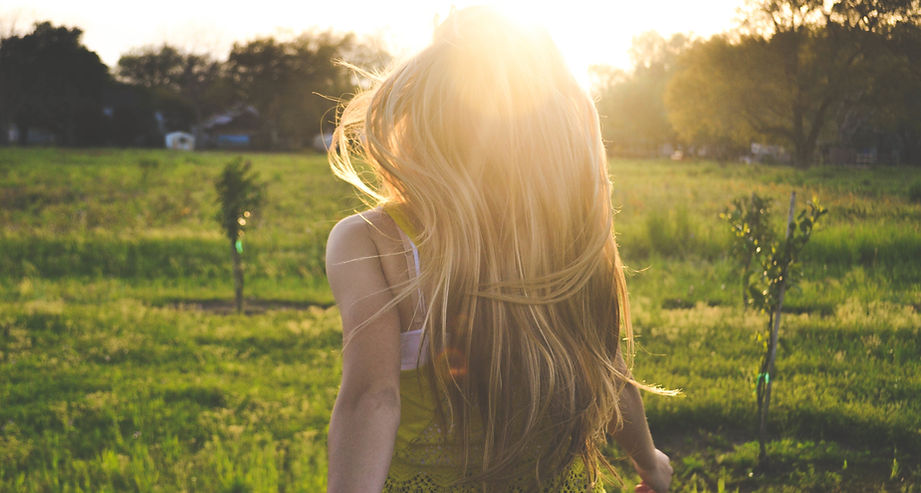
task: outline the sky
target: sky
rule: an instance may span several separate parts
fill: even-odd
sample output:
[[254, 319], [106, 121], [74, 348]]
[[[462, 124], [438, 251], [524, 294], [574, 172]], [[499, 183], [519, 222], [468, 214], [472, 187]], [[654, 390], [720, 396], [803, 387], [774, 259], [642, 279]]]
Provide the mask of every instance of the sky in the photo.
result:
[[440, 0], [368, 0], [286, 1], [282, 0], [228, 1], [163, 0], [152, 2], [97, 0], [6, 0], [0, 8], [0, 33], [28, 32], [35, 21], [50, 20], [55, 24], [82, 28], [84, 45], [98, 54], [107, 65], [114, 68], [120, 55], [132, 49], [167, 43], [192, 52], [209, 52], [219, 58], [226, 56], [234, 42], [243, 42], [262, 36], [291, 37], [309, 30], [345, 32], [351, 31], [384, 42], [390, 52], [400, 56], [409, 55], [427, 45], [437, 19], [445, 19], [452, 6], [459, 8], [474, 4], [489, 4], [524, 22], [536, 23], [548, 28], [578, 78], [587, 81], [587, 69], [590, 64], [606, 64], [625, 69], [630, 67], [628, 49], [634, 36], [653, 30], [665, 36], [680, 32], [705, 37], [728, 30], [738, 23], [737, 9], [745, 0], [659, 0], [609, 1], [567, 0], [546, 3], [530, 0], [490, 0], [482, 1]]

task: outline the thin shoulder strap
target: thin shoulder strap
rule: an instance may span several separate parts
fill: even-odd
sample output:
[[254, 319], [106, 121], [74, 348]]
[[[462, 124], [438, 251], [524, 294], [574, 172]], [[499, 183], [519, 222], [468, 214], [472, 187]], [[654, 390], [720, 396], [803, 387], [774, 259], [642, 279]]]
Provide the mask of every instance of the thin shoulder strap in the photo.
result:
[[415, 236], [415, 232], [410, 221], [406, 217], [398, 207], [385, 207], [384, 211], [389, 215], [409, 244], [413, 255], [414, 266], [415, 273], [417, 277], [421, 274], [419, 255], [418, 249], [414, 240]]
[[391, 205], [383, 207], [384, 212], [388, 214], [398, 227], [402, 231], [411, 239], [414, 239], [416, 235], [415, 229], [401, 208], [397, 205]]
[[[394, 222], [397, 226], [402, 236], [408, 243], [412, 252], [415, 275], [417, 279], [421, 274], [420, 260], [418, 248], [414, 240], [415, 236], [415, 232], [411, 222], [407, 218], [401, 209], [395, 206], [391, 206], [382, 208]], [[419, 309], [423, 311], [425, 304], [421, 287], [419, 287], [417, 292]]]

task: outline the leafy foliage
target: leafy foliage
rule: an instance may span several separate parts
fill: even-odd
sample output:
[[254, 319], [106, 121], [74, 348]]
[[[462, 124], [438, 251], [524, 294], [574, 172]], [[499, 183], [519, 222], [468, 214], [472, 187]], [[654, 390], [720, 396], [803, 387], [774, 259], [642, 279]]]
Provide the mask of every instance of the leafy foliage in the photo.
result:
[[[808, 241], [816, 222], [828, 211], [820, 206], [815, 196], [808, 204], [808, 210], [802, 210], [796, 219], [792, 218], [795, 194], [791, 196], [791, 215], [787, 225], [787, 232], [783, 241], [775, 241], [769, 229], [768, 201], [753, 193], [748, 202], [738, 199], [733, 202], [733, 209], [723, 214], [741, 246], [735, 250], [743, 264], [742, 274], [743, 296], [747, 305], [751, 305], [769, 314], [766, 333], [767, 337], [758, 339], [764, 341], [764, 354], [756, 382], [756, 393], [760, 422], [761, 465], [767, 464], [766, 440], [766, 419], [770, 402], [771, 382], [774, 372], [774, 361], [778, 340], [779, 318], [786, 288], [792, 284], [793, 267], [799, 253]], [[752, 274], [751, 264], [754, 259], [759, 266], [761, 272]]]
[[252, 169], [249, 161], [243, 162], [240, 157], [226, 165], [215, 185], [218, 197], [218, 201], [221, 207], [217, 217], [223, 226], [226, 237], [230, 241], [233, 266], [236, 308], [239, 313], [243, 311], [243, 290], [244, 278], [241, 257], [243, 251], [242, 238], [244, 228], [252, 218], [252, 211], [260, 206], [263, 200], [265, 185], [259, 182], [258, 176]]
[[256, 108], [262, 120], [260, 139], [262, 145], [274, 148], [300, 148], [305, 144], [304, 139], [315, 134], [325, 127], [330, 127], [332, 111], [338, 99], [356, 90], [357, 81], [353, 79], [351, 71], [334, 60], [345, 58], [369, 66], [385, 63], [390, 57], [380, 49], [360, 42], [354, 34], [340, 35], [330, 32], [304, 34], [292, 40], [283, 41], [268, 37], [234, 45], [224, 65], [230, 85], [235, 92], [236, 99]]
[[133, 50], [121, 56], [116, 70], [120, 79], [134, 87], [142, 89], [150, 94], [158, 109], [164, 116], [168, 128], [186, 130], [202, 123], [203, 118], [226, 109], [231, 103], [230, 92], [224, 79], [222, 64], [208, 55], [183, 52], [172, 46], [165, 44], [157, 48], [146, 48]]
[[235, 44], [225, 60], [217, 60], [208, 55], [185, 52], [167, 44], [133, 50], [121, 57], [118, 63], [118, 75], [124, 81], [149, 93], [166, 120], [165, 127], [169, 130], [183, 130], [202, 125], [216, 125], [216, 121], [208, 121], [208, 117], [247, 108], [259, 115], [250, 121], [223, 123], [232, 129], [251, 133], [255, 147], [288, 148], [302, 148], [308, 139], [322, 130], [324, 119], [335, 105], [333, 100], [356, 90], [357, 83], [348, 69], [335, 63], [336, 59], [346, 59], [370, 68], [385, 62], [390, 58], [383, 50], [362, 42], [353, 34], [338, 35], [331, 32], [306, 32], [291, 40], [279, 40], [271, 36]]
[[634, 67], [629, 73], [602, 65], [591, 67], [596, 104], [602, 119], [603, 136], [609, 149], [621, 155], [636, 155], [645, 156], [658, 154], [660, 145], [675, 142], [675, 133], [668, 119], [663, 98], [666, 84], [674, 72], [677, 58], [688, 45], [690, 40], [684, 35], [676, 34], [667, 39], [652, 30], [634, 38], [630, 50], [630, 54]]
[[774, 237], [768, 223], [772, 200], [753, 193], [749, 198], [738, 198], [733, 200], [731, 209], [721, 214], [722, 218], [729, 221], [732, 232], [737, 241], [731, 244], [733, 255], [738, 259], [742, 267], [741, 275], [743, 304], [749, 304], [752, 269], [752, 261], [761, 257], [762, 250], [773, 243]]
[[59, 142], [68, 145], [99, 143], [103, 132], [103, 93], [110, 81], [107, 68], [95, 53], [86, 48], [81, 41], [82, 33], [81, 29], [52, 25], [49, 21], [35, 24], [33, 32], [20, 36], [13, 36], [0, 40], [0, 142], [6, 139], [5, 128], [12, 123], [18, 126], [20, 140], [25, 143], [29, 129], [42, 128], [54, 132]]
[[[678, 68], [667, 84], [665, 102], [669, 118], [681, 140], [690, 145], [703, 146], [717, 154], [749, 145], [752, 141], [785, 146], [794, 164], [804, 167], [814, 163], [823, 144], [842, 149], [837, 153], [828, 149], [827, 157], [835, 162], [846, 149], [884, 148], [895, 151], [887, 160], [921, 160], [921, 149], [918, 145], [918, 95], [921, 79], [915, 68], [921, 42], [921, 5], [916, 1], [820, 1], [764, 0], [749, 2], [745, 20], [737, 31], [697, 41], [679, 56]], [[879, 134], [890, 135], [901, 143], [882, 144]]]
[[251, 162], [238, 158], [226, 164], [215, 185], [220, 207], [217, 218], [223, 228], [225, 235], [231, 243], [236, 244], [244, 232], [244, 229], [248, 222], [252, 220], [253, 212], [263, 203], [265, 191], [265, 185], [259, 181], [259, 176], [252, 168]]
[[770, 229], [770, 214], [771, 200], [752, 193], [750, 197], [734, 199], [730, 209], [722, 213], [721, 217], [728, 222], [733, 235], [737, 240], [732, 247], [735, 256], [741, 266], [742, 294], [744, 304], [769, 313], [776, 312], [780, 298], [780, 287], [783, 283], [787, 288], [793, 285], [797, 276], [793, 269], [800, 253], [808, 241], [819, 218], [827, 213], [827, 209], [818, 204], [818, 200], [814, 197], [807, 205], [808, 209], [802, 210], [791, 225], [789, 236], [781, 241], [776, 240], [776, 236]]

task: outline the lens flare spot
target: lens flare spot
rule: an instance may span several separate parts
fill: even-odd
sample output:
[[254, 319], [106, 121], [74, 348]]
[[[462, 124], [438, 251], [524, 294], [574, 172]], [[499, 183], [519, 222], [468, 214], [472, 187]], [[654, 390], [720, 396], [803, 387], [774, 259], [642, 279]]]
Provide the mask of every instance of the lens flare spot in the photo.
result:
[[467, 359], [463, 353], [463, 352], [455, 348], [447, 347], [439, 356], [439, 361], [453, 378], [461, 378], [467, 375]]

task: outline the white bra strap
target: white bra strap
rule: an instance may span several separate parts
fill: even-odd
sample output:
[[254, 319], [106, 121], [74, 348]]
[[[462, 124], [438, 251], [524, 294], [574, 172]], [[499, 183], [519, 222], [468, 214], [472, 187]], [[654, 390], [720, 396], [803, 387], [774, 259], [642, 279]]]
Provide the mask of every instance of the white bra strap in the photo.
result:
[[414, 242], [408, 238], [412, 251], [415, 269], [416, 278], [417, 276], [418, 278], [421, 274], [420, 262], [418, 249]]
[[[417, 247], [410, 237], [404, 232], [400, 228], [400, 233], [405, 240], [409, 243], [413, 256], [415, 274], [417, 278], [421, 275], [421, 271], [419, 253]], [[425, 306], [421, 288], [420, 286], [418, 289], [418, 295], [419, 305], [420, 309], [424, 309], [424, 305]]]

